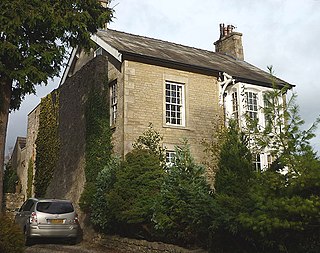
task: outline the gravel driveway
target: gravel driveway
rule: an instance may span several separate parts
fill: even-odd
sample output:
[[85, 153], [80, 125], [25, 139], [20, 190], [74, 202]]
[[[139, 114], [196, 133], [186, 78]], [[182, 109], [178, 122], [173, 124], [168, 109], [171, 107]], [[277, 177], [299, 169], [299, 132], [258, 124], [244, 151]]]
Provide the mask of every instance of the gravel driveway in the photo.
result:
[[26, 248], [25, 253], [65, 253], [75, 253], [73, 252], [80, 253], [122, 253], [119, 251], [117, 251], [113, 249], [109, 249], [104, 247], [88, 243], [89, 242], [82, 242], [76, 245], [69, 245], [65, 243], [57, 241], [41, 241], [43, 242], [38, 242], [34, 245], [27, 247]]

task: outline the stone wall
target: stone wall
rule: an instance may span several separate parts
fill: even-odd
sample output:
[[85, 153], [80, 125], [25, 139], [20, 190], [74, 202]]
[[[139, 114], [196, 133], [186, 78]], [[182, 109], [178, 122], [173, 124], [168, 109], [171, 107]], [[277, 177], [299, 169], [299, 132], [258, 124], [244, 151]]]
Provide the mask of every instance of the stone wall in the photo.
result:
[[46, 197], [59, 198], [64, 198], [72, 200], [77, 205], [85, 184], [85, 171], [84, 173], [85, 159], [86, 125], [85, 116], [86, 103], [90, 90], [94, 87], [101, 88], [107, 83], [107, 77], [108, 63], [105, 56], [98, 56], [84, 66], [74, 75], [68, 78], [63, 85], [59, 88], [60, 92], [59, 99], [59, 132], [60, 142], [59, 159], [52, 179], [47, 190]]
[[97, 242], [99, 243], [107, 248], [115, 249], [122, 252], [127, 253], [207, 253], [207, 251], [200, 249], [188, 249], [180, 247], [175, 245], [162, 243], [163, 242], [149, 242], [144, 240], [140, 240], [124, 238], [116, 236], [104, 236]]
[[15, 211], [16, 209], [21, 207], [24, 201], [24, 195], [22, 194], [6, 193], [5, 196], [5, 211], [8, 216], [13, 219], [15, 214]]
[[[26, 150], [26, 168], [24, 172], [23, 173], [23, 181], [21, 178], [22, 186], [22, 193], [24, 193], [26, 197], [24, 198], [27, 198], [27, 194], [28, 174], [28, 169], [30, 160], [32, 161], [33, 165], [35, 164], [36, 154], [36, 142], [39, 126], [40, 104], [38, 104], [28, 115], [27, 135]], [[32, 190], [32, 196], [34, 193], [34, 186]], [[33, 177], [34, 179], [35, 170], [33, 172]]]
[[[114, 143], [114, 150], [124, 150], [124, 155], [132, 150], [132, 143], [146, 130], [151, 122], [155, 130], [159, 131], [163, 138], [163, 143], [166, 148], [173, 151], [175, 145], [180, 145], [183, 138], [187, 138], [191, 147], [191, 151], [197, 162], [202, 162], [205, 156], [202, 141], [204, 139], [211, 139], [213, 122], [217, 123], [221, 119], [216, 117], [221, 113], [221, 109], [218, 104], [219, 96], [219, 90], [217, 78], [213, 76], [195, 73], [131, 61], [125, 61], [122, 68], [123, 75], [123, 88], [119, 86], [118, 95], [118, 103], [119, 121], [113, 134], [113, 138], [121, 141]], [[165, 123], [165, 81], [177, 82], [184, 85], [185, 91], [185, 126], [170, 126]], [[224, 124], [221, 120], [220, 124]]]

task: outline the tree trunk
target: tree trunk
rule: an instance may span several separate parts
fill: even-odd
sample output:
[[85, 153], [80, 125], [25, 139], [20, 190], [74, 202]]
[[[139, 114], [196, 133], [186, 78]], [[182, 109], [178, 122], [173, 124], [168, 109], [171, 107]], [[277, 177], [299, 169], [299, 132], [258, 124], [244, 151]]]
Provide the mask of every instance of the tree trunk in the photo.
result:
[[8, 121], [8, 117], [9, 113], [11, 96], [12, 92], [12, 82], [10, 79], [4, 78], [3, 75], [0, 79], [0, 88], [1, 86], [0, 95], [0, 206], [0, 213], [2, 212], [3, 202], [3, 184], [4, 168], [5, 146], [7, 129]]

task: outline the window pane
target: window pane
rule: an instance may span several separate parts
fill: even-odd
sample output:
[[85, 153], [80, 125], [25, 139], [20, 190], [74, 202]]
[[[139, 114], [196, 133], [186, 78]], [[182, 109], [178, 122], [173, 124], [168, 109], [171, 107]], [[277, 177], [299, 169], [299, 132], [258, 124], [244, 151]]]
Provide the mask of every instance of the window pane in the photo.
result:
[[166, 98], [166, 122], [170, 124], [176, 124], [181, 125], [183, 124], [182, 120], [184, 107], [183, 106], [183, 85], [177, 83], [167, 82], [166, 85], [166, 92], [165, 90]]
[[246, 94], [247, 112], [250, 118], [253, 119], [257, 119], [258, 117], [258, 107], [257, 94], [252, 92], [248, 92], [244, 93]]

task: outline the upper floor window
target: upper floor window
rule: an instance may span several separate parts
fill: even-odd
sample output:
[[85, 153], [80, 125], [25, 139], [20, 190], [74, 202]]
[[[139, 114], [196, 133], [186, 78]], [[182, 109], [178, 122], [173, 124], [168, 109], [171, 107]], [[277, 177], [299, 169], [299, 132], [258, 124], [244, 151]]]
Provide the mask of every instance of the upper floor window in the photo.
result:
[[261, 161], [260, 154], [253, 154], [253, 159], [254, 157], [253, 161], [254, 167], [256, 171], [261, 171]]
[[180, 83], [177, 83], [166, 81], [165, 92], [166, 100], [165, 104], [166, 112], [166, 124], [171, 125], [185, 126], [185, 115], [184, 94], [184, 85]]
[[270, 100], [270, 96], [268, 94], [264, 94], [263, 96], [264, 104], [264, 113], [265, 127], [268, 128], [266, 127], [271, 127], [272, 125], [272, 123], [274, 115], [272, 115], [270, 111], [272, 107], [272, 104]]
[[246, 103], [247, 113], [250, 118], [256, 120], [254, 119], [258, 119], [258, 104], [257, 93], [251, 92], [247, 92], [245, 93], [246, 97]]
[[238, 119], [238, 97], [237, 92], [233, 92], [232, 95], [232, 114], [235, 119]]
[[117, 82], [115, 81], [111, 83], [109, 88], [110, 94], [110, 124], [111, 126], [115, 124], [116, 123], [117, 111]]

